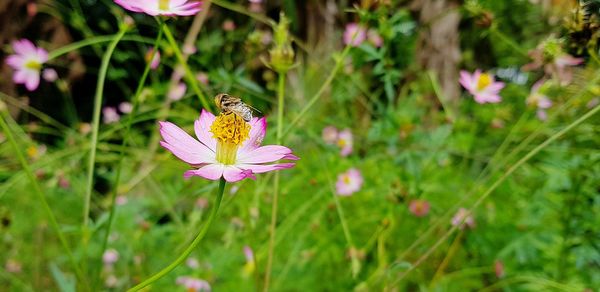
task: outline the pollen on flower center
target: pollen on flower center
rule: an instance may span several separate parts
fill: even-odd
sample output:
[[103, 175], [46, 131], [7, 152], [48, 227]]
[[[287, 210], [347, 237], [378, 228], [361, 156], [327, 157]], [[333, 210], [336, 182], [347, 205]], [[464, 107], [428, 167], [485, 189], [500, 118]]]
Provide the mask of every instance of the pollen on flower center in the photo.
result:
[[479, 78], [477, 84], [477, 88], [478, 90], [482, 90], [489, 86], [492, 82], [492, 79], [490, 75], [486, 73], [482, 73]]
[[41, 67], [41, 63], [35, 60], [30, 60], [25, 63], [25, 67], [31, 69], [35, 70], [39, 70]]
[[244, 121], [242, 117], [234, 113], [223, 114], [223, 113], [216, 117], [214, 122], [212, 123], [210, 131], [213, 133], [213, 137], [217, 140], [216, 160], [227, 165], [235, 164], [237, 156], [237, 148], [249, 137], [250, 125]]
[[159, 6], [159, 10], [169, 10], [169, 0], [159, 0], [158, 4]]

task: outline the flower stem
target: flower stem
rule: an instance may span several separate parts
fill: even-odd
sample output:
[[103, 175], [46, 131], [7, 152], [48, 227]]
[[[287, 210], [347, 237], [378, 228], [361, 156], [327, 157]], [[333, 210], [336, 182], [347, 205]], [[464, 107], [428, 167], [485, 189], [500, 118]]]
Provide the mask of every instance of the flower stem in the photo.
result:
[[[34, 192], [37, 195], [50, 222], [50, 226], [57, 235], [69, 259], [69, 261], [78, 279], [88, 285], [87, 281], [77, 263], [66, 240], [64, 235], [61, 231], [54, 214], [46, 199], [46, 198], [39, 185], [33, 173], [22, 152], [20, 147], [17, 143], [10, 128], [2, 116], [4, 113], [0, 117], [0, 126], [14, 150], [21, 165], [21, 166], [29, 179]], [[87, 290], [89, 290], [88, 286]]]
[[188, 82], [198, 97], [203, 107], [208, 110], [211, 109], [210, 103], [209, 103], [204, 95], [200, 89], [195, 78], [188, 65], [170, 30], [167, 25], [162, 25], [164, 21], [160, 20], [159, 21], [161, 24], [166, 37], [178, 61], [183, 68]]
[[224, 178], [221, 178], [219, 185], [219, 189], [215, 200], [215, 204], [212, 209], [207, 221], [198, 234], [188, 247], [178, 256], [176, 260], [163, 269], [146, 280], [131, 288], [126, 291], [130, 292], [137, 291], [149, 285], [158, 280], [167, 274], [181, 264], [198, 245], [201, 241], [207, 232], [215, 218], [218, 212], [223, 196], [225, 186], [226, 182]]
[[[102, 244], [100, 256], [104, 253], [106, 249], [108, 240], [114, 220], [115, 210], [116, 209], [115, 205], [116, 198], [118, 194], [122, 170], [122, 165], [125, 151], [124, 150], [126, 147], [134, 117], [137, 113], [140, 101], [139, 98], [144, 87], [148, 75], [151, 68], [151, 62], [148, 60], [135, 92], [133, 99], [133, 106], [132, 110], [129, 114], [126, 122], [125, 129], [120, 149], [119, 158], [116, 167], [115, 179], [113, 185], [113, 193], [112, 193], [110, 209], [108, 223]], [[159, 44], [162, 39], [163, 32], [160, 28], [153, 46], [154, 49], [149, 59], [152, 61], [157, 52]]]
[[[52, 60], [70, 52], [88, 46], [101, 43], [113, 41], [119, 34], [114, 35], [98, 36], [84, 39], [84, 40], [72, 43], [49, 52], [48, 57], [48, 61]], [[151, 39], [147, 39], [143, 37], [137, 36], [125, 36], [121, 38], [124, 41], [132, 41], [151, 44], [152, 43]]]
[[87, 244], [87, 229], [89, 222], [89, 218], [90, 204], [93, 185], [93, 179], [96, 150], [98, 142], [98, 138], [100, 114], [102, 103], [104, 85], [108, 69], [110, 59], [118, 43], [127, 31], [127, 26], [122, 26], [118, 34], [109, 45], [102, 59], [101, 65], [98, 78], [94, 103], [94, 108], [92, 124], [93, 129], [92, 136], [90, 154], [88, 162], [87, 180], [84, 204], [83, 221], [83, 227], [82, 231], [84, 232], [82, 239], [84, 246]]
[[[275, 236], [277, 219], [280, 176], [276, 171], [274, 179], [274, 188], [271, 215], [269, 244], [267, 261], [265, 273], [264, 286], [264, 291], [268, 291], [270, 282], [275, 244]], [[284, 100], [285, 90], [286, 72], [279, 72], [278, 81], [278, 96], [277, 127], [276, 138], [277, 144], [281, 144], [283, 131], [283, 118]]]

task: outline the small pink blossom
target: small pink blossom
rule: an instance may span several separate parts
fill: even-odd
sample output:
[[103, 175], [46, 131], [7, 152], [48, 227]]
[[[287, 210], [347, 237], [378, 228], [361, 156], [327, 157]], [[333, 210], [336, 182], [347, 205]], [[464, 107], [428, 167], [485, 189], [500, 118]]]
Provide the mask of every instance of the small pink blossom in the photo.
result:
[[111, 274], [105, 280], [105, 286], [108, 288], [115, 288], [118, 284], [118, 279], [115, 275]]
[[41, 48], [36, 47], [32, 42], [26, 39], [22, 39], [12, 43], [12, 47], [15, 53], [7, 57], [6, 63], [15, 70], [13, 77], [13, 81], [17, 84], [24, 84], [28, 91], [33, 91], [38, 88], [40, 80], [40, 71], [43, 65], [48, 59], [48, 52]]
[[207, 73], [205, 72], [200, 72], [196, 74], [196, 79], [201, 83], [205, 85], [208, 85], [209, 81], [209, 77]]
[[587, 108], [589, 109], [593, 108], [599, 104], [600, 104], [600, 97], [594, 97], [596, 98], [592, 98], [586, 105]]
[[460, 208], [451, 220], [451, 224], [454, 226], [459, 226], [460, 229], [464, 229], [465, 225], [469, 227], [470, 228], [474, 228], [475, 226], [475, 222], [473, 217], [468, 210], [464, 208]]
[[211, 287], [209, 283], [207, 281], [197, 278], [186, 276], [181, 276], [176, 279], [176, 284], [179, 285], [183, 286], [188, 292], [198, 292], [202, 291], [209, 292], [211, 291]]
[[127, 204], [128, 200], [126, 196], [122, 195], [120, 195], [116, 197], [115, 202], [118, 206], [122, 206], [126, 204]]
[[478, 69], [472, 74], [463, 70], [460, 73], [460, 77], [459, 82], [469, 93], [473, 95], [476, 102], [481, 104], [488, 103], [497, 103], [501, 102], [501, 97], [499, 94], [500, 90], [506, 85], [502, 82], [496, 82], [493, 75], [488, 73], [483, 73]]
[[191, 55], [197, 52], [197, 48], [193, 45], [187, 44], [185, 44], [182, 49], [183, 53], [187, 55]]
[[328, 126], [324, 128], [323, 127], [322, 136], [322, 137], [325, 143], [331, 145], [336, 143], [338, 136], [338, 131], [336, 127], [332, 126]]
[[152, 16], [156, 16], [160, 15], [167, 16], [189, 16], [197, 14], [201, 9], [201, 2], [197, 1], [181, 0], [115, 0], [115, 3], [130, 11], [141, 13], [145, 13]]
[[182, 82], [175, 85], [170, 88], [167, 94], [167, 96], [170, 100], [177, 101], [184, 97], [187, 87], [184, 82], [183, 84]]
[[526, 103], [531, 106], [538, 108], [536, 114], [538, 118], [543, 121], [547, 120], [547, 115], [546, 110], [552, 106], [552, 102], [546, 95], [542, 94], [540, 90], [544, 82], [543, 80], [539, 80], [532, 86], [530, 94], [526, 99]]
[[114, 249], [109, 249], [105, 251], [102, 258], [103, 259], [103, 263], [108, 266], [111, 266], [118, 261], [119, 257], [119, 252]]
[[363, 183], [363, 178], [359, 170], [355, 168], [351, 168], [347, 172], [339, 174], [336, 184], [336, 191], [338, 195], [343, 196], [349, 196], [354, 193], [360, 190]]
[[426, 216], [429, 212], [430, 208], [430, 205], [428, 201], [424, 200], [412, 200], [409, 204], [409, 209], [411, 213], [417, 217], [422, 217]]
[[505, 271], [503, 262], [499, 260], [496, 260], [494, 264], [494, 268], [495, 274], [497, 278], [503, 278], [505, 274]]
[[354, 46], [358, 46], [366, 40], [367, 36], [367, 29], [361, 25], [356, 23], [350, 23], [346, 25], [346, 27], [343, 36], [343, 40], [344, 44]]
[[120, 116], [117, 111], [116, 108], [112, 107], [105, 107], [102, 109], [103, 117], [103, 122], [106, 124], [114, 123], [119, 121], [120, 120]]
[[191, 257], [186, 260], [186, 264], [189, 268], [194, 269], [198, 269], [200, 266], [199, 261], [195, 258]]
[[157, 50], [155, 53], [155, 48], [150, 48], [146, 53], [145, 58], [146, 62], [150, 62], [150, 67], [152, 70], [156, 70], [159, 67], [161, 59], [160, 51]]
[[352, 152], [353, 148], [353, 137], [352, 133], [349, 129], [345, 129], [341, 131], [340, 131], [338, 135], [337, 142], [336, 142], [338, 146], [340, 149], [340, 155], [343, 157], [347, 156]]
[[50, 68], [47, 68], [42, 71], [42, 77], [45, 81], [49, 82], [53, 82], [57, 80], [58, 79], [58, 75], [56, 71], [54, 69]]
[[383, 44], [383, 39], [379, 33], [375, 30], [373, 29], [369, 29], [367, 35], [369, 42], [373, 44], [376, 47], [381, 47]]
[[121, 102], [118, 107], [119, 111], [123, 113], [127, 114], [131, 113], [133, 109], [133, 105], [129, 102]]
[[10, 273], [20, 273], [22, 270], [22, 264], [19, 262], [13, 259], [8, 259], [5, 264], [5, 270]]
[[236, 29], [236, 25], [235, 24], [232, 20], [228, 19], [224, 21], [222, 25], [222, 29], [225, 31], [232, 31]]
[[[294, 167], [295, 163], [284, 163], [266, 164], [280, 160], [295, 160], [299, 159], [289, 148], [278, 145], [272, 145], [260, 146], [266, 133], [266, 119], [254, 117], [246, 124], [237, 114], [229, 115], [221, 114], [217, 117], [208, 111], [202, 110], [200, 117], [195, 122], [194, 127], [197, 140], [175, 125], [169, 122], [159, 122], [161, 135], [163, 139], [160, 144], [180, 159], [195, 168], [185, 172], [184, 177], [200, 176], [210, 180], [218, 180], [222, 177], [229, 182], [235, 182], [248, 178], [255, 178], [254, 174]], [[227, 136], [231, 132], [237, 133], [235, 137]], [[244, 134], [243, 130], [249, 131]]]

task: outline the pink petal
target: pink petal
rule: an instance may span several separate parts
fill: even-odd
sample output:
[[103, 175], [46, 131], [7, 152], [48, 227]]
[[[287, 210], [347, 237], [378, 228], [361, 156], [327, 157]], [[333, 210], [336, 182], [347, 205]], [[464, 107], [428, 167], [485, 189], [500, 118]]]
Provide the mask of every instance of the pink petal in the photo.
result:
[[29, 91], [33, 91], [37, 89], [39, 85], [40, 81], [40, 77], [39, 72], [30, 71], [26, 71], [27, 73], [27, 78], [25, 81], [25, 86]]
[[221, 164], [208, 164], [198, 169], [186, 171], [184, 174], [184, 178], [188, 179], [189, 178], [193, 176], [198, 176], [211, 180], [216, 180], [220, 179], [224, 172], [225, 167]]
[[251, 129], [250, 131], [248, 140], [244, 141], [242, 145], [239, 150], [241, 152], [247, 152], [255, 149], [259, 147], [263, 140], [266, 133], [267, 123], [265, 117], [258, 118], [254, 117], [250, 122]]
[[199, 118], [195, 121], [194, 126], [195, 133], [200, 142], [207, 146], [210, 150], [216, 151], [216, 144], [217, 142], [215, 138], [213, 138], [213, 134], [210, 132], [210, 128], [216, 117], [211, 113], [203, 109]]
[[286, 169], [291, 168], [295, 166], [295, 163], [282, 163], [278, 164], [263, 165], [253, 164], [237, 164], [238, 167], [244, 169], [248, 169], [252, 171], [254, 173], [263, 173], [276, 170], [282, 169]]
[[475, 85], [472, 77], [471, 74], [466, 71], [462, 70], [460, 72], [460, 77], [459, 82], [466, 90], [471, 91], [473, 90], [474, 86]]
[[207, 163], [215, 163], [216, 154], [203, 144], [194, 139], [184, 131], [172, 123], [166, 122], [159, 122], [161, 135], [164, 141], [160, 142], [161, 146], [167, 149], [180, 159], [189, 164], [196, 165]]
[[241, 169], [235, 166], [226, 166], [223, 173], [223, 176], [227, 182], [236, 182], [242, 180], [246, 178], [257, 179], [254, 175], [252, 170], [248, 169]]
[[251, 164], [264, 163], [276, 161], [282, 159], [290, 154], [292, 154], [292, 150], [286, 147], [278, 145], [267, 145], [255, 149], [251, 151], [243, 152], [238, 152], [237, 163], [247, 163]]
[[27, 72], [29, 71], [25, 70], [17, 70], [13, 75], [13, 81], [18, 84], [24, 84], [26, 81], [28, 77]]
[[7, 65], [11, 66], [14, 69], [19, 69], [22, 67], [23, 67], [25, 59], [22, 56], [18, 55], [11, 55], [7, 57], [5, 61]]
[[12, 46], [15, 53], [22, 55], [26, 55], [35, 54], [36, 50], [36, 48], [34, 44], [30, 41], [26, 39], [23, 39], [13, 42]]

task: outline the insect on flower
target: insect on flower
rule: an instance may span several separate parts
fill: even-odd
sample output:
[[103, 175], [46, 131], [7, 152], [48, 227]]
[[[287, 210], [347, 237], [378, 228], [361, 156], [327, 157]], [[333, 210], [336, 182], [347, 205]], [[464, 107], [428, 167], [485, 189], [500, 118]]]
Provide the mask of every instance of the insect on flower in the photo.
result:
[[254, 174], [293, 167], [296, 163], [285, 163], [265, 164], [284, 159], [295, 160], [300, 159], [293, 154], [291, 149], [278, 145], [272, 145], [260, 146], [266, 134], [266, 118], [251, 117], [249, 122], [226, 106], [217, 117], [204, 109], [194, 125], [197, 141], [180, 128], [170, 122], [159, 122], [162, 139], [161, 145], [183, 161], [197, 169], [186, 171], [183, 177], [200, 176], [210, 180], [217, 180], [222, 177], [229, 182], [234, 182], [249, 178], [255, 179]]
[[241, 101], [241, 99], [224, 93], [222, 93], [217, 95], [214, 99], [215, 103], [219, 109], [224, 114], [234, 113], [243, 118], [245, 122], [250, 122], [252, 118], [252, 110], [257, 110]]

